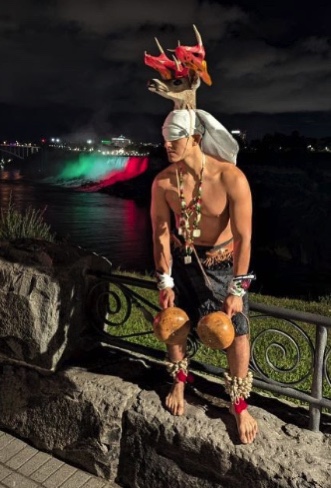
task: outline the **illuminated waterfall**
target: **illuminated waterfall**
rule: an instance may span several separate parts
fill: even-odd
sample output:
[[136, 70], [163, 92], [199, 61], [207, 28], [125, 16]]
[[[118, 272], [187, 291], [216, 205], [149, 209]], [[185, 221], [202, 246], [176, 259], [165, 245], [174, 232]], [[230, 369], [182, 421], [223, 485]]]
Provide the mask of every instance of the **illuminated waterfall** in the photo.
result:
[[54, 174], [44, 179], [45, 182], [63, 186], [70, 186], [83, 191], [96, 191], [107, 186], [113, 185], [114, 183], [131, 179], [143, 173], [148, 169], [149, 159], [147, 156], [105, 156], [100, 154], [90, 153], [88, 154], [80, 154], [75, 160], [64, 161], [60, 166], [57, 162]]

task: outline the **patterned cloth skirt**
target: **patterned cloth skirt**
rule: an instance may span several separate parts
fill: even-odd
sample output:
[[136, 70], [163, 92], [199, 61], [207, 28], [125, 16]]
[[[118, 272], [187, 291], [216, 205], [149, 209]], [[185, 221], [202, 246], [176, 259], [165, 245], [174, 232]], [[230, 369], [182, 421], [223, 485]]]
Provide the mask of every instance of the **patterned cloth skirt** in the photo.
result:
[[[195, 246], [195, 251], [192, 255], [192, 262], [188, 264], [184, 263], [185, 250], [183, 245], [177, 236], [173, 236], [172, 241], [172, 274], [175, 283], [176, 305], [186, 311], [194, 328], [196, 326], [201, 317], [215, 311], [219, 311], [223, 309], [223, 302], [227, 294], [228, 286], [233, 276], [233, 251], [226, 247], [232, 240], [216, 246]], [[243, 313], [238, 313], [231, 318], [235, 329], [236, 336], [249, 333], [249, 325], [247, 317], [249, 309], [248, 302], [248, 296], [246, 292], [243, 298]]]

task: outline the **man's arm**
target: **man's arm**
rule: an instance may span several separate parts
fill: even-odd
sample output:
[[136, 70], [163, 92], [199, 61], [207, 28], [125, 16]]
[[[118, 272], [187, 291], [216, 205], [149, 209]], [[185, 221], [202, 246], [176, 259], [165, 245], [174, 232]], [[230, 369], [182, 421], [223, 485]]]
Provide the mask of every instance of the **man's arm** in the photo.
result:
[[[247, 274], [249, 269], [251, 250], [252, 216], [252, 201], [250, 188], [247, 180], [243, 173], [238, 168], [234, 168], [225, 178], [225, 183], [229, 201], [229, 215], [231, 228], [234, 240], [233, 271], [235, 276]], [[229, 294], [225, 300], [224, 305], [224, 309], [229, 316], [242, 311], [243, 305], [242, 297], [236, 296]]]
[[[153, 237], [153, 251], [155, 268], [158, 273], [169, 275], [171, 274], [171, 260], [170, 237], [170, 230], [171, 212], [168, 204], [165, 198], [165, 189], [161, 186], [159, 177], [156, 177], [153, 183], [152, 188], [151, 213], [151, 218]], [[160, 298], [159, 296], [160, 305], [164, 308], [174, 305], [174, 293], [172, 288], [168, 287], [160, 291]]]
[[249, 268], [251, 251], [252, 217], [252, 201], [251, 194], [248, 182], [246, 178], [242, 172], [236, 168], [235, 172], [232, 176], [231, 181], [228, 187], [229, 209], [230, 221], [231, 228], [234, 239], [234, 276], [247, 274]]

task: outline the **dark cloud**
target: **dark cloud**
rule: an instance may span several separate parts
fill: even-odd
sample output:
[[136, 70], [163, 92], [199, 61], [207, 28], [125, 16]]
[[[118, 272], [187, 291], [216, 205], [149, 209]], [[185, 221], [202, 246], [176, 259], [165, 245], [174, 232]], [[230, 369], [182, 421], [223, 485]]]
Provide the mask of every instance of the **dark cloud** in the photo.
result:
[[[331, 111], [331, 76], [330, 63], [331, 47], [324, 41], [316, 44], [316, 39], [308, 39], [297, 43], [290, 48], [277, 47], [271, 46], [264, 41], [254, 40], [243, 43], [239, 40], [233, 40], [227, 43], [227, 49], [221, 49], [220, 61], [217, 66], [216, 75], [216, 84], [219, 89], [214, 90], [212, 102], [219, 105], [227, 113], [233, 113], [238, 112], [247, 113], [256, 111], [270, 113], [317, 111]], [[316, 47], [320, 48], [313, 51], [311, 47]], [[232, 65], [231, 60], [235, 60]]]
[[[2, 62], [0, 104], [5, 104], [0, 117], [0, 131], [9, 126], [8, 121], [13, 119], [10, 107], [25, 114], [29, 112], [58, 120], [62, 113], [64, 131], [83, 130], [106, 131], [120, 129], [123, 133], [127, 119], [127, 131], [134, 132], [134, 121], [140, 119], [139, 133], [144, 128], [149, 137], [159, 129], [149, 127], [149, 120], [161, 119], [171, 107], [171, 102], [150, 93], [146, 88], [146, 81], [156, 73], [142, 63], [144, 50], [154, 55], [158, 53], [154, 40], [155, 35], [165, 48], [174, 48], [179, 38], [182, 44], [191, 45], [196, 43], [192, 24], [196, 24], [201, 32], [207, 53], [207, 60], [213, 83], [212, 87], [201, 86], [197, 98], [200, 107], [231, 120], [242, 115], [249, 128], [249, 114], [254, 127], [257, 115], [284, 114], [298, 114], [297, 122], [307, 129], [304, 119], [306, 113], [320, 114], [321, 118], [331, 110], [330, 66], [331, 48], [326, 18], [330, 12], [330, 6], [319, 9], [315, 3], [309, 14], [305, 10], [283, 0], [273, 4], [241, 0], [235, 3], [206, 0], [128, 1], [90, 0], [12, 0], [1, 6], [0, 21], [0, 54]], [[51, 121], [40, 120], [40, 130], [51, 125]], [[37, 120], [34, 124], [37, 131]]]

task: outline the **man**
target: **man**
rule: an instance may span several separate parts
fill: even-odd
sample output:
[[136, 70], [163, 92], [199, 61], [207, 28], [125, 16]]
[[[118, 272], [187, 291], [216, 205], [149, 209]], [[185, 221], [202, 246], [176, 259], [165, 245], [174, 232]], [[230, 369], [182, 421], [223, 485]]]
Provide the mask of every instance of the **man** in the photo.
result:
[[[226, 386], [231, 398], [230, 411], [235, 417], [241, 443], [252, 443], [258, 431], [255, 419], [249, 414], [245, 400], [249, 395], [253, 378], [248, 370], [250, 352], [248, 335], [247, 302], [246, 286], [250, 277], [248, 273], [250, 258], [252, 205], [249, 185], [245, 176], [234, 164], [238, 150], [237, 143], [221, 124], [208, 113], [198, 110], [175, 110], [167, 116], [162, 129], [164, 144], [170, 165], [156, 176], [152, 188], [151, 216], [153, 231], [154, 260], [157, 273], [160, 305], [164, 309], [176, 305], [186, 311], [193, 325], [204, 315], [216, 310], [223, 310], [233, 321], [236, 334], [233, 344], [226, 351], [229, 369], [226, 379]], [[168, 369], [175, 380], [166, 401], [166, 406], [173, 415], [182, 415], [184, 411], [184, 389], [188, 373], [186, 356], [186, 341], [173, 345], [167, 345]], [[175, 236], [171, 231], [172, 214], [175, 221]], [[218, 156], [211, 156], [211, 151]]]

